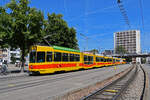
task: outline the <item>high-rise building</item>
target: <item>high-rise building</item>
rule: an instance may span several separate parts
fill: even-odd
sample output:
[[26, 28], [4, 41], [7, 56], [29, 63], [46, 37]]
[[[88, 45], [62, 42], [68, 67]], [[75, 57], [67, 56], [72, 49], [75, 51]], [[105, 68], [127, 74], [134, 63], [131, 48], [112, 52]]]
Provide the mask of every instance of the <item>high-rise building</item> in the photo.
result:
[[[127, 53], [132, 54], [137, 54], [141, 53], [140, 40], [140, 31], [138, 30], [130, 30], [126, 31], [116, 32], [114, 34], [114, 49], [115, 51], [117, 47], [120, 46], [124, 48], [127, 52]], [[115, 52], [116, 54], [116, 51]]]

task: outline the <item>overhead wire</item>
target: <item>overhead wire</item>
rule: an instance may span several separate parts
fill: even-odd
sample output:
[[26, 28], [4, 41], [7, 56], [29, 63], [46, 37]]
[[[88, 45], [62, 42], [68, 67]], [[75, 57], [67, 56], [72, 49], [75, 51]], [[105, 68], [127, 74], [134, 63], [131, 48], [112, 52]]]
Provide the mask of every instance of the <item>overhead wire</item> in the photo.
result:
[[142, 30], [144, 38], [143, 36], [144, 39], [143, 40], [143, 46], [145, 46], [145, 37], [146, 39], [145, 35], [145, 31], [144, 33], [145, 29], [144, 20], [143, 9], [142, 0], [139, 0], [140, 7], [140, 11], [142, 20], [141, 19], [142, 25]]
[[131, 27], [127, 14], [127, 13], [124, 8], [123, 4], [121, 0], [117, 0], [117, 3], [121, 13], [123, 15], [125, 22], [128, 26], [130, 29]]

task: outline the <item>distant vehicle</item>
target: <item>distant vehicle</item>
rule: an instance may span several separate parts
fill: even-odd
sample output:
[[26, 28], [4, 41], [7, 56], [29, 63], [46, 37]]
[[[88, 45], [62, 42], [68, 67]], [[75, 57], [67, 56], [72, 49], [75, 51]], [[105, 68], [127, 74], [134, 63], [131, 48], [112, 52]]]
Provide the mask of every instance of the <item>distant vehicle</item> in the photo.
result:
[[61, 47], [57, 46], [51, 46], [53, 47], [47, 46], [32, 46], [30, 52], [30, 53], [29, 72], [32, 74], [37, 73], [42, 74], [53, 73], [59, 71], [69, 71], [83, 69], [88, 69], [96, 67], [109, 66], [115, 65], [124, 64], [126, 63], [125, 59], [109, 57], [92, 54], [87, 54], [74, 49]]

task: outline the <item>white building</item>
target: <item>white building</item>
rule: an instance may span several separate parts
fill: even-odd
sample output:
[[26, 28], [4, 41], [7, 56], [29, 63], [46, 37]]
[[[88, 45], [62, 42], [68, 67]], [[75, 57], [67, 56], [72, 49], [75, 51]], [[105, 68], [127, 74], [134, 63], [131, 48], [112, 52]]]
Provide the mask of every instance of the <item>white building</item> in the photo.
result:
[[[138, 30], [126, 30], [128, 31], [115, 32], [114, 35], [114, 49], [115, 53], [116, 53], [115, 49], [119, 46], [121, 46], [128, 52], [126, 53], [133, 54], [140, 54], [141, 53], [140, 38], [140, 31]], [[137, 58], [136, 60], [137, 62], [141, 62], [140, 58]]]
[[20, 62], [20, 51], [22, 50], [18, 49], [10, 50], [10, 48], [5, 48], [0, 50], [2, 51], [0, 55], [2, 55], [2, 57], [0, 57], [2, 60], [8, 62], [6, 63], [11, 63], [12, 62], [11, 59], [12, 55], [15, 57], [17, 62]]
[[9, 48], [6, 48], [2, 49], [2, 60], [7, 62], [8, 64], [10, 61], [10, 49]]
[[11, 50], [10, 53], [10, 62], [13, 62], [11, 61], [11, 57], [13, 54], [16, 59], [16, 62], [20, 62], [20, 59], [21, 55], [20, 54], [21, 50], [19, 48], [17, 49]]

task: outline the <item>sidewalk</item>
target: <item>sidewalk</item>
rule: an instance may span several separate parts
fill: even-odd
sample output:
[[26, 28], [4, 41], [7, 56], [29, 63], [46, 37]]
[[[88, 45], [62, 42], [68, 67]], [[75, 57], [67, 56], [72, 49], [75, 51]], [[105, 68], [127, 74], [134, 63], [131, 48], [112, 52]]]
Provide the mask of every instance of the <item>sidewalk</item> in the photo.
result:
[[25, 66], [24, 68], [24, 72], [21, 72], [21, 67], [16, 67], [15, 64], [8, 64], [7, 71], [8, 69], [8, 74], [5, 75], [1, 74], [0, 77], [1, 78], [13, 77], [22, 76], [28, 75], [28, 66]]
[[9, 79], [15, 77], [21, 77], [28, 76], [28, 73], [22, 72], [18, 73], [11, 73], [4, 75], [0, 75], [0, 79]]
[[[21, 67], [16, 67], [15, 64], [8, 64], [8, 71], [11, 73], [19, 73], [21, 71]], [[24, 66], [25, 73], [26, 72], [28, 71], [28, 66]]]

